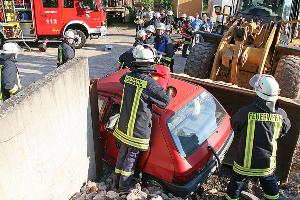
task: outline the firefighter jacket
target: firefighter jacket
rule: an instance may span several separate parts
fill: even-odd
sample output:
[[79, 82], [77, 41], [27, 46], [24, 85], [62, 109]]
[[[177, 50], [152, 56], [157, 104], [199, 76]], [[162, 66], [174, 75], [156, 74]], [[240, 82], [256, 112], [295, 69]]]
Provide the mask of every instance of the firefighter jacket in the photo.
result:
[[188, 44], [192, 44], [191, 43], [193, 36], [193, 29], [191, 24], [187, 22], [185, 22], [184, 26], [182, 28], [182, 37], [183, 37], [185, 41], [184, 43]]
[[124, 65], [123, 66], [122, 68], [124, 68], [128, 67], [128, 68], [132, 67], [132, 62], [134, 61], [133, 52], [132, 54], [133, 49], [131, 49], [127, 51], [122, 54], [121, 55], [119, 58], [119, 63]]
[[0, 103], [18, 92], [21, 88], [20, 80], [18, 70], [16, 64], [10, 59], [4, 59], [0, 58]]
[[164, 55], [162, 63], [166, 62], [166, 64], [170, 64], [172, 59], [173, 59], [174, 53], [174, 45], [171, 38], [168, 35], [164, 34], [161, 36], [156, 36], [154, 39], [154, 46], [155, 48], [158, 52], [158, 54], [163, 53]]
[[148, 44], [153, 45], [154, 43], [155, 36], [150, 36], [152, 37], [147, 37], [146, 41], [145, 39], [145, 44]]
[[170, 101], [170, 97], [162, 87], [154, 80], [150, 74], [151, 72], [155, 71], [155, 67], [141, 67], [139, 68], [133, 68], [131, 72], [128, 73], [121, 77], [120, 82], [124, 84], [121, 107], [120, 110], [120, 117], [113, 134], [117, 138], [122, 142], [133, 147], [135, 147], [141, 150], [147, 150], [149, 146], [150, 137], [151, 133], [152, 121], [152, 105], [154, 104], [161, 108], [165, 108]]
[[175, 21], [174, 16], [166, 16], [164, 22], [166, 25], [174, 25], [175, 23]]
[[241, 108], [232, 118], [231, 123], [232, 127], [236, 135], [240, 136], [239, 144], [237, 152], [237, 156], [233, 168], [236, 173], [247, 176], [267, 176], [272, 174], [276, 167], [276, 162], [277, 140], [280, 137], [286, 134], [290, 127], [290, 122], [285, 111], [277, 106], [274, 108], [274, 112], [268, 107], [266, 101], [258, 97], [257, 98], [254, 104]]
[[69, 60], [73, 59], [75, 56], [75, 48], [70, 44], [66, 41], [63, 41], [59, 47], [58, 48], [58, 66], [63, 64], [67, 62]]

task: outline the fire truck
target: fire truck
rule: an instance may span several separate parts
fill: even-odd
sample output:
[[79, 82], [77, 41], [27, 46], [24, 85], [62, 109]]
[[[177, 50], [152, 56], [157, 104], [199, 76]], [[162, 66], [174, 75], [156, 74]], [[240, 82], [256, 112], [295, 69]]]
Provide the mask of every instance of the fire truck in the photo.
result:
[[60, 39], [67, 30], [73, 30], [75, 34], [75, 40], [74, 44], [76, 48], [82, 48], [85, 44], [87, 39], [97, 38], [102, 35], [106, 35], [106, 14], [101, 4], [101, 0], [0, 0], [0, 49], [3, 45], [7, 41], [19, 42], [24, 41], [36, 42], [45, 40], [56, 41]]

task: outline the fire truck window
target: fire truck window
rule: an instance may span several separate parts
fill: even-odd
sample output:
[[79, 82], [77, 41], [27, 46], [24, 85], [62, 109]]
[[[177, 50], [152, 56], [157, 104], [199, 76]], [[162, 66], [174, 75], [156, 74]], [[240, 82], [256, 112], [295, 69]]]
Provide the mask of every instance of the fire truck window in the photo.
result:
[[43, 0], [43, 7], [46, 8], [58, 8], [58, 0]]
[[74, 8], [74, 0], [64, 0], [64, 8]]

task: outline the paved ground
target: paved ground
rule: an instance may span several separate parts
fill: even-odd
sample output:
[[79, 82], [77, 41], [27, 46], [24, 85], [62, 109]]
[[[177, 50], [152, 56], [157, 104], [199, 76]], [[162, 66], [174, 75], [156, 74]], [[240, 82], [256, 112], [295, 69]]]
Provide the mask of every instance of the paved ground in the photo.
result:
[[[135, 28], [130, 28], [123, 26], [125, 27], [113, 27], [109, 29], [109, 34], [101, 38], [87, 41], [87, 45], [83, 48], [76, 51], [76, 57], [88, 57], [90, 70], [90, 79], [102, 77], [109, 73], [113, 72], [116, 68], [114, 66], [117, 62], [119, 56], [128, 49], [131, 48], [134, 42]], [[38, 51], [37, 45], [28, 44], [32, 47], [31, 52], [27, 50], [19, 55], [17, 64], [21, 75], [21, 81], [24, 86], [27, 86], [31, 83], [39, 79], [56, 68], [57, 58], [57, 50], [58, 44], [52, 44], [48, 47], [47, 52], [42, 53]], [[174, 71], [177, 73], [182, 73], [186, 58], [182, 58], [179, 54], [175, 56], [175, 64]], [[113, 49], [109, 51], [105, 51], [105, 44], [113, 44]]]

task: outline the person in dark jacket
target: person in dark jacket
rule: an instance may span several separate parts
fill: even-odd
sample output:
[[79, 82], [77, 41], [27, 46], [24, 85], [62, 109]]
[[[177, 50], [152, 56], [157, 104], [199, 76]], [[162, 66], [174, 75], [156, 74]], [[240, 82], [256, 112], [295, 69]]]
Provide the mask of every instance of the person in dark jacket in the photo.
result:
[[60, 45], [59, 44], [58, 51], [58, 62], [57, 66], [59, 66], [74, 58], [75, 56], [75, 49], [73, 45], [72, 45], [74, 41], [75, 35], [73, 31], [69, 30], [67, 31], [66, 31], [64, 35], [64, 39]]
[[146, 28], [145, 30], [147, 35], [146, 38], [145, 43], [151, 45], [155, 44], [154, 43], [154, 39], [155, 37], [154, 35], [156, 31], [155, 27], [152, 25], [151, 25], [147, 27]]
[[182, 30], [182, 36], [184, 40], [184, 42], [182, 52], [182, 57], [187, 58], [188, 54], [188, 49], [190, 52], [190, 50], [192, 46], [193, 40], [193, 29], [191, 24], [192, 22], [192, 17], [190, 16], [188, 17], [187, 17], [183, 27]]
[[9, 98], [13, 95], [20, 91], [21, 87], [21, 85], [18, 70], [16, 65], [14, 61], [19, 51], [19, 46], [15, 43], [5, 43], [3, 46], [3, 50], [1, 51], [0, 64], [0, 103]]
[[238, 199], [241, 190], [246, 180], [250, 177], [255, 177], [259, 178], [263, 191], [265, 199], [279, 199], [279, 190], [275, 174], [274, 173], [276, 166], [277, 139], [284, 136], [290, 128], [291, 124], [285, 111], [278, 107], [277, 101], [279, 93], [279, 85], [272, 75], [256, 75], [250, 80], [250, 84], [255, 90], [257, 94], [256, 102], [242, 108], [231, 118], [231, 124], [235, 134], [240, 137], [237, 151], [237, 155], [233, 167], [234, 173], [227, 188], [226, 199]]
[[120, 69], [131, 68], [133, 64], [132, 63], [134, 60], [133, 53], [133, 49], [132, 48], [128, 50], [127, 51], [120, 55], [118, 62], [116, 65], [116, 66], [120, 71]]
[[132, 186], [132, 176], [141, 151], [146, 151], [149, 147], [152, 123], [152, 105], [154, 104], [163, 109], [167, 106], [170, 101], [170, 97], [166, 91], [154, 80], [150, 74], [151, 72], [155, 71], [154, 65], [154, 51], [148, 46], [137, 45], [133, 51], [134, 59], [135, 57], [134, 65], [129, 73], [125, 74], [120, 78], [120, 82], [124, 85], [122, 97], [122, 104], [120, 110], [120, 117], [113, 134], [121, 143], [121, 145], [116, 164], [114, 180], [114, 186], [120, 190], [118, 191], [128, 191]]
[[166, 28], [165, 24], [161, 23], [159, 23], [156, 29], [157, 31], [156, 37], [154, 39], [154, 46], [157, 51], [157, 52], [161, 57], [160, 62], [159, 60], [158, 64], [162, 64], [167, 66], [170, 68], [171, 72], [173, 72], [174, 58], [173, 60], [174, 52], [174, 45], [171, 39], [168, 35], [165, 34], [165, 30]]
[[146, 32], [143, 30], [139, 30], [137, 33], [136, 39], [134, 44], [133, 45], [134, 47], [138, 45], [144, 45], [145, 43], [145, 39], [146, 41], [147, 36]]

